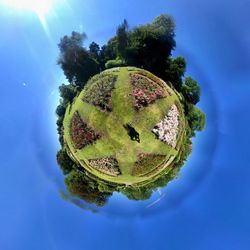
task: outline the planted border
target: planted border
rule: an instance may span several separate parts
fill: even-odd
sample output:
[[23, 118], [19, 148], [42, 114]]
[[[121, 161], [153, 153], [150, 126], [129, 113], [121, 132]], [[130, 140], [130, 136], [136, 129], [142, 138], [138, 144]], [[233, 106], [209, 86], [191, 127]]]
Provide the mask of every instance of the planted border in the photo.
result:
[[153, 103], [158, 99], [163, 98], [167, 96], [167, 94], [163, 86], [156, 82], [141, 74], [137, 73], [131, 73], [129, 74], [130, 78], [130, 83], [132, 86], [132, 94], [134, 97], [134, 108], [137, 110], [141, 109], [141, 108]]
[[137, 160], [134, 165], [132, 171], [132, 176], [142, 176], [150, 172], [155, 169], [159, 165], [166, 159], [166, 155], [152, 154], [141, 153], [137, 155]]
[[91, 159], [89, 160], [89, 164], [96, 169], [106, 174], [113, 176], [117, 176], [121, 174], [118, 164], [118, 161], [113, 157], [105, 157], [103, 158], [95, 159]]
[[165, 117], [154, 127], [152, 131], [157, 137], [157, 138], [166, 143], [174, 148], [176, 147], [177, 141], [177, 137], [179, 130], [179, 112], [175, 104], [173, 104]]
[[112, 92], [114, 88], [117, 77], [118, 76], [110, 74], [106, 74], [102, 76], [104, 77], [94, 78], [96, 80], [91, 86], [86, 88], [84, 95], [83, 94], [82, 100], [97, 107], [103, 111], [110, 112], [112, 111], [112, 102], [111, 95], [112, 97]]
[[70, 132], [71, 138], [75, 148], [77, 149], [81, 149], [86, 146], [90, 144], [93, 144], [96, 140], [100, 138], [100, 135], [87, 125], [87, 123], [83, 121], [78, 111], [76, 111], [73, 115], [71, 120], [70, 127]]

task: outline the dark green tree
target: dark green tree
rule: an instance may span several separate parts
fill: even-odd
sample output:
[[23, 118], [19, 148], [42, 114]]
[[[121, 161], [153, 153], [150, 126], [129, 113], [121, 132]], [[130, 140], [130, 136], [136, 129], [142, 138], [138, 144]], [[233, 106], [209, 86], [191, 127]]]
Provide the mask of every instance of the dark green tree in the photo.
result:
[[99, 62], [100, 58], [99, 59], [100, 55], [100, 48], [98, 44], [94, 42], [92, 42], [89, 46], [89, 50], [90, 56], [94, 59]]
[[200, 99], [200, 88], [197, 82], [190, 77], [186, 77], [185, 79], [185, 83], [182, 87], [181, 91], [186, 100], [191, 103], [194, 104], [198, 103]]
[[152, 24], [149, 24], [137, 27], [129, 32], [129, 44], [127, 52], [127, 57], [128, 64], [135, 66], [144, 68], [150, 71], [160, 77], [164, 77], [165, 73], [166, 65], [166, 59], [171, 55], [171, 51], [175, 48], [175, 38], [174, 40], [175, 32], [174, 34], [175, 25], [173, 20], [170, 16], [166, 15], [162, 15], [155, 19]]
[[57, 161], [60, 167], [65, 175], [70, 173], [72, 171], [74, 164], [74, 163], [68, 155], [66, 149], [63, 148], [61, 149], [57, 152]]
[[65, 105], [61, 104], [59, 104], [56, 109], [56, 113], [58, 117], [63, 117], [65, 113], [66, 109]]
[[59, 87], [60, 97], [61, 97], [64, 103], [72, 102], [77, 93], [76, 86], [75, 86], [72, 84], [67, 84], [69, 85], [63, 84], [60, 86]]
[[201, 110], [194, 106], [193, 106], [191, 110], [189, 112], [187, 118], [189, 125], [192, 131], [192, 136], [194, 136], [194, 132], [197, 131], [202, 131], [204, 129], [205, 125], [205, 115]]
[[126, 19], [125, 18], [122, 24], [118, 26], [116, 33], [117, 41], [117, 56], [121, 59], [126, 60], [126, 55], [128, 43], [128, 24]]
[[121, 191], [122, 193], [128, 197], [128, 199], [133, 200], [145, 200], [149, 199], [152, 193], [152, 189], [151, 189], [146, 186], [141, 186], [143, 187], [127, 187]]
[[175, 58], [174, 59], [169, 57], [166, 61], [166, 68], [165, 73], [164, 80], [171, 82], [177, 91], [180, 91], [182, 86], [182, 77], [184, 76], [186, 69], [186, 62], [184, 58], [179, 56]]
[[65, 183], [68, 189], [71, 194], [80, 198], [90, 203], [92, 203], [98, 206], [104, 206], [108, 199], [112, 194], [113, 193], [102, 192], [90, 185], [91, 182], [86, 181], [86, 174], [77, 170], [72, 170], [69, 175], [67, 175], [65, 179]]
[[86, 38], [86, 34], [84, 33], [81, 34], [73, 31], [71, 36], [64, 36], [61, 40], [58, 46], [60, 50], [60, 55], [58, 61], [58, 63], [61, 67], [65, 75], [69, 82], [79, 86], [83, 87], [89, 78], [95, 74], [99, 72], [99, 67], [98, 63], [95, 59], [91, 57], [90, 52], [83, 48], [83, 42]]

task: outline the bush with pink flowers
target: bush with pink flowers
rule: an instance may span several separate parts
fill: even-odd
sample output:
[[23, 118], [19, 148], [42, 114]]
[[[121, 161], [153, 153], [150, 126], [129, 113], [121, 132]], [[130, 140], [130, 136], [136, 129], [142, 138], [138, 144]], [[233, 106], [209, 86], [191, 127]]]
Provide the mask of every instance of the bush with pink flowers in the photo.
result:
[[86, 146], [95, 142], [96, 140], [100, 138], [100, 135], [92, 129], [83, 121], [78, 112], [77, 110], [73, 115], [72, 118], [70, 126], [71, 137], [73, 142], [76, 149], [80, 149]]
[[158, 99], [163, 98], [167, 96], [167, 94], [162, 85], [161, 85], [157, 82], [153, 81], [147, 77], [141, 74], [137, 73], [130, 73], [130, 82], [132, 86], [132, 94], [134, 97], [134, 108], [138, 110], [153, 103]]

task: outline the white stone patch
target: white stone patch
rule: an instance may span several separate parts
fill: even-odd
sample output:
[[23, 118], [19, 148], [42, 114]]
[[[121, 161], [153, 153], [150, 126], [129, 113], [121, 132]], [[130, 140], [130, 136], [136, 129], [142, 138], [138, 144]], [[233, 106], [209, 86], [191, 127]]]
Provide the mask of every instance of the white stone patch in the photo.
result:
[[177, 139], [179, 120], [179, 112], [176, 106], [177, 105], [172, 105], [166, 116], [165, 116], [163, 120], [162, 120], [156, 125], [152, 131], [152, 132], [158, 136], [158, 138], [174, 148], [175, 148], [177, 143]]

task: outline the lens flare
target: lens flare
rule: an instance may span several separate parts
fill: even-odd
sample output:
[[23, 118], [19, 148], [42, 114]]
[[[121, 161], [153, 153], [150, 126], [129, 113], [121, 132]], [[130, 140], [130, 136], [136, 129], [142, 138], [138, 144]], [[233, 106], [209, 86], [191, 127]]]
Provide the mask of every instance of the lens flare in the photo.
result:
[[1, 3], [7, 6], [15, 8], [19, 10], [30, 10], [38, 14], [38, 16], [47, 14], [52, 7], [53, 3], [53, 0], [0, 0], [0, 4]]
[[23, 12], [26, 11], [30, 11], [35, 13], [38, 17], [44, 29], [47, 34], [49, 33], [48, 28], [45, 17], [49, 12], [52, 8], [55, 0], [0, 0], [0, 6], [1, 4], [3, 5], [14, 10]]

